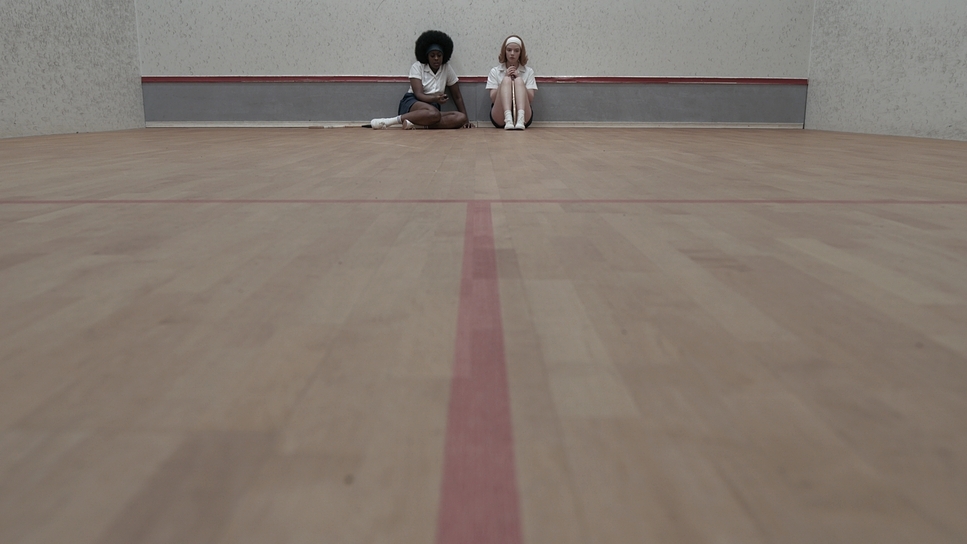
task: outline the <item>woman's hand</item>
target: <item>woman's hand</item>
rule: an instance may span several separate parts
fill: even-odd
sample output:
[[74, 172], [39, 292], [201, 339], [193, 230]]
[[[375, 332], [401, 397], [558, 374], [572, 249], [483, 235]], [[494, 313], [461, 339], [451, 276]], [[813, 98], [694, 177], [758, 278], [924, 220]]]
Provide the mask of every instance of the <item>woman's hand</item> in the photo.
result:
[[511, 66], [506, 68], [506, 75], [514, 79], [518, 76], [517, 67], [515, 66]]
[[433, 102], [440, 104], [445, 104], [449, 98], [447, 94], [443, 93], [436, 93], [432, 95], [428, 95], [433, 99]]

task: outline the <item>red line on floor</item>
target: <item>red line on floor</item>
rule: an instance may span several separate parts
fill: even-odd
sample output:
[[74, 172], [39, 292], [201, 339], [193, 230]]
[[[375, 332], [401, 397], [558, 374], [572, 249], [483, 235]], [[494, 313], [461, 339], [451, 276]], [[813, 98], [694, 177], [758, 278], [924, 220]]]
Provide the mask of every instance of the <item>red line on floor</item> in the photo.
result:
[[482, 199], [478, 200], [462, 199], [170, 199], [51, 199], [35, 200], [1, 199], [0, 205], [70, 205], [93, 204], [99, 205], [110, 204], [205, 204], [461, 204], [474, 203], [497, 204], [730, 204], [831, 205], [967, 205], [967, 200], [830, 199], [657, 199]]
[[[303, 83], [307, 82], [322, 83], [408, 83], [408, 77], [400, 75], [277, 75], [272, 76], [258, 75], [231, 76], [221, 75], [195, 76], [175, 75], [142, 76], [142, 84], [163, 83]], [[584, 83], [607, 84], [744, 84], [767, 85], [792, 85], [803, 86], [808, 84], [808, 80], [804, 78], [746, 77], [684, 77], [614, 76], [536, 76], [537, 83]], [[487, 81], [487, 76], [471, 76], [465, 75], [460, 77], [461, 82], [476, 83], [483, 83]]]
[[522, 541], [515, 470], [509, 391], [500, 306], [495, 244], [490, 202], [469, 202], [467, 210], [455, 356], [447, 426], [437, 538], [437, 544], [518, 544]]

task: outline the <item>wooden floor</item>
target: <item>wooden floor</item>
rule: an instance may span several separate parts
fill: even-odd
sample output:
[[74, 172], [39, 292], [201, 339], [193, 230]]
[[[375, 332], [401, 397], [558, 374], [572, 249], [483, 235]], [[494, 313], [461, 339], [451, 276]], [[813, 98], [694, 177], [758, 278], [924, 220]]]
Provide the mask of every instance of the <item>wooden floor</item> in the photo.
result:
[[420, 131], [344, 129], [153, 129], [0, 140], [0, 539], [1, 543], [448, 543], [963, 543], [967, 534], [967, 143], [804, 131], [591, 129]]

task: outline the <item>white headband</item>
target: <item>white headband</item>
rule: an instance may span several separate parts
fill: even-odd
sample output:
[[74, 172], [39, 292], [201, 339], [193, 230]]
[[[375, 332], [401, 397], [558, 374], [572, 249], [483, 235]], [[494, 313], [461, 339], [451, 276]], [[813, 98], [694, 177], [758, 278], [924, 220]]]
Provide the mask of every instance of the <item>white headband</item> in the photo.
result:
[[516, 43], [517, 45], [522, 46], [522, 43], [520, 39], [516, 37], [510, 36], [512, 37], [507, 38], [505, 45], [512, 43]]

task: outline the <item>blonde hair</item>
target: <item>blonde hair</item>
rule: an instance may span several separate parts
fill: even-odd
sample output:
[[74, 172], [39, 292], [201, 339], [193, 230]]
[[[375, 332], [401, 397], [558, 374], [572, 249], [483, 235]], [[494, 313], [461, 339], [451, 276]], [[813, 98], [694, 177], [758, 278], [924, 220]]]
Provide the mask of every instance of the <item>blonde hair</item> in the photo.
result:
[[498, 59], [500, 63], [506, 64], [506, 53], [507, 43], [508, 39], [512, 38], [516, 38], [521, 41], [520, 47], [521, 51], [519, 59], [519, 63], [521, 66], [525, 66], [528, 60], [525, 47], [522, 39], [516, 35], [512, 35], [505, 38], [500, 51]]

